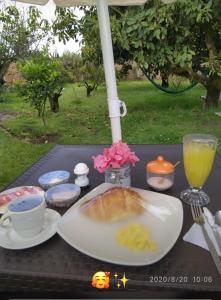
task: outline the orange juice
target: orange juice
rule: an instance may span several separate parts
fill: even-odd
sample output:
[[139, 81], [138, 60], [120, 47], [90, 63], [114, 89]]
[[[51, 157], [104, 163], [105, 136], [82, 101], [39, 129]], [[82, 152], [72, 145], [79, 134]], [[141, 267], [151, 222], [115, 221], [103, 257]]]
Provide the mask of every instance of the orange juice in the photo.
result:
[[211, 145], [204, 143], [197, 143], [197, 141], [192, 141], [189, 143], [184, 145], [183, 153], [184, 155], [184, 164], [186, 176], [188, 181], [189, 185], [195, 188], [201, 188], [204, 183], [209, 175], [212, 168], [214, 158], [215, 154], [215, 147], [211, 147]]

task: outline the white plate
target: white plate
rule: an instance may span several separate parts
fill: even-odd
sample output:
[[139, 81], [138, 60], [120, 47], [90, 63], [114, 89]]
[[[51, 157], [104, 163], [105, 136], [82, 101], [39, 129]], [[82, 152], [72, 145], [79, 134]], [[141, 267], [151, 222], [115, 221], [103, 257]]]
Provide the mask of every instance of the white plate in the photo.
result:
[[[87, 201], [114, 186], [113, 185], [105, 183], [97, 187], [82, 198], [67, 211], [62, 217], [58, 223], [58, 227], [57, 232], [66, 242], [83, 253], [100, 260], [117, 264], [139, 266], [152, 264], [164, 257], [173, 246], [178, 238], [182, 228], [183, 220], [183, 209], [181, 201], [174, 197], [146, 190], [133, 188], [132, 189], [140, 193], [144, 199], [146, 211], [138, 216], [129, 218], [126, 220], [114, 223], [95, 222], [86, 216], [80, 214], [78, 207]], [[117, 244], [116, 237], [117, 231], [126, 225], [134, 222], [138, 222], [146, 226], [150, 232], [152, 239], [157, 243], [157, 252], [140, 251], [136, 252], [128, 249]]]
[[29, 248], [40, 244], [44, 242], [53, 236], [57, 231], [57, 225], [58, 221], [61, 217], [59, 213], [54, 210], [50, 209], [47, 208], [45, 214], [45, 222], [42, 231], [37, 235], [33, 237], [29, 238], [24, 238], [18, 235], [12, 227], [6, 229], [1, 227], [0, 228], [0, 246], [7, 249], [12, 249], [16, 250]]
[[[0, 214], [2, 214], [4, 213], [9, 202], [23, 195], [32, 194], [40, 194], [40, 195], [44, 194], [44, 190], [43, 192], [42, 188], [35, 186], [19, 186], [21, 187], [17, 187], [6, 190], [0, 193]], [[5, 203], [2, 203], [1, 199], [3, 196], [6, 197], [10, 196], [8, 200], [5, 200]]]

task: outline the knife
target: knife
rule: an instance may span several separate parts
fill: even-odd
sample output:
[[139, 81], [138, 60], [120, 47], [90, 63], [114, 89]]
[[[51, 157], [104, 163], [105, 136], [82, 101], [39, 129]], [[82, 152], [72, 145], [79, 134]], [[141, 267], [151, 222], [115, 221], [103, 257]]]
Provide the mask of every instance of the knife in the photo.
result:
[[212, 214], [208, 208], [204, 207], [203, 210], [204, 210], [204, 214], [206, 218], [206, 220], [210, 227], [213, 231], [214, 236], [218, 245], [220, 251], [221, 253], [221, 237], [218, 231], [217, 225], [218, 226], [215, 222], [213, 214]]

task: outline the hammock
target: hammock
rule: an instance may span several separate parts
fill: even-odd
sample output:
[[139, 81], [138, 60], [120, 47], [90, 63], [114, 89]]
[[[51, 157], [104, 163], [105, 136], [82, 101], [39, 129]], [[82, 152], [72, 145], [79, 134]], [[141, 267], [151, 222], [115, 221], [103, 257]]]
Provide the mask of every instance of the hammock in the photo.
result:
[[179, 94], [187, 91], [190, 90], [198, 84], [198, 82], [196, 81], [192, 81], [192, 83], [188, 86], [182, 89], [176, 90], [165, 87], [162, 86], [158, 84], [152, 79], [151, 78], [148, 73], [145, 69], [141, 67], [141, 69], [144, 74], [147, 78], [155, 87], [164, 92], [170, 94]]

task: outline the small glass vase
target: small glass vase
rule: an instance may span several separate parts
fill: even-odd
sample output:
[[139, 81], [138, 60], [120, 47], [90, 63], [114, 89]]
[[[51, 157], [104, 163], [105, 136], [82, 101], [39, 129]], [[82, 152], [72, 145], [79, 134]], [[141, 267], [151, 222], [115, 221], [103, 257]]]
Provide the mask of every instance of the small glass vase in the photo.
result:
[[107, 183], [116, 184], [122, 186], [131, 186], [131, 165], [127, 164], [119, 168], [113, 168], [109, 167], [105, 172], [105, 182]]

